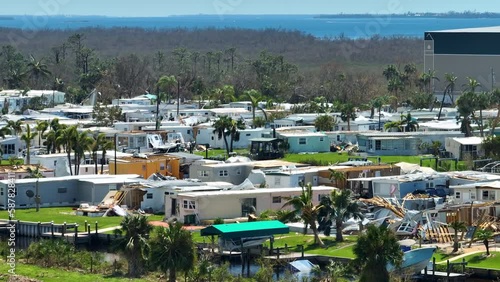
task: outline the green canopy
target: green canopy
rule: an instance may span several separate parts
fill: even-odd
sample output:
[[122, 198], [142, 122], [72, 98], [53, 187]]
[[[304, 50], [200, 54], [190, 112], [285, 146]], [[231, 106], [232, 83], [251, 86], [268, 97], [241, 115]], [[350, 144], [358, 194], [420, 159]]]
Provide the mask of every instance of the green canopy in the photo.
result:
[[201, 230], [201, 236], [205, 236], [218, 235], [225, 239], [230, 239], [245, 238], [254, 237], [269, 236], [277, 234], [285, 234], [289, 233], [289, 227], [281, 222], [279, 221], [256, 221], [254, 222], [236, 223], [228, 224], [224, 224], [212, 225], [205, 228]]

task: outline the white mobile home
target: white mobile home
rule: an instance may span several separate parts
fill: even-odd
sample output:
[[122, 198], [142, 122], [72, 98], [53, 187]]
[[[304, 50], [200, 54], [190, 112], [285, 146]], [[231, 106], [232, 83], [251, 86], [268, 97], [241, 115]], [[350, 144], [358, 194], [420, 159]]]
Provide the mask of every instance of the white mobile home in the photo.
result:
[[189, 168], [189, 174], [191, 178], [199, 179], [204, 182], [223, 181], [231, 183], [237, 185], [241, 184], [250, 174], [254, 166], [252, 162], [244, 162], [228, 163], [220, 161], [204, 160], [199, 160], [191, 164]]
[[[290, 209], [290, 207], [282, 208], [285, 202], [283, 198], [297, 196], [302, 193], [302, 188], [263, 188], [247, 190], [227, 191], [198, 192], [188, 193], [179, 193], [177, 196], [177, 203], [179, 203], [179, 212], [176, 217], [180, 222], [194, 224], [206, 220], [221, 218], [228, 219], [246, 217], [250, 214], [254, 213], [258, 215], [262, 212], [269, 209], [276, 210]], [[313, 187], [313, 203], [317, 205], [322, 197], [330, 194], [332, 190], [337, 189], [332, 187], [318, 186], [320, 187]], [[165, 202], [173, 201], [170, 195], [165, 195]], [[171, 212], [166, 210], [166, 215]]]
[[445, 147], [446, 151], [451, 153], [453, 157], [460, 159], [458, 160], [463, 160], [468, 158], [471, 159], [476, 159], [484, 155], [484, 151], [482, 145], [484, 138], [478, 137], [464, 137], [462, 138], [446, 138]]
[[[41, 207], [66, 206], [77, 206], [82, 202], [98, 204], [110, 190], [117, 190], [123, 185], [138, 182], [141, 180], [138, 175], [121, 175], [118, 177], [106, 175], [93, 175], [87, 176], [79, 175], [77, 176], [56, 177], [33, 179], [19, 179], [15, 181], [16, 197], [15, 202], [16, 208], [27, 208], [34, 206], [34, 198], [37, 185], [41, 201]], [[0, 180], [0, 209], [6, 209], [7, 207], [10, 180]]]

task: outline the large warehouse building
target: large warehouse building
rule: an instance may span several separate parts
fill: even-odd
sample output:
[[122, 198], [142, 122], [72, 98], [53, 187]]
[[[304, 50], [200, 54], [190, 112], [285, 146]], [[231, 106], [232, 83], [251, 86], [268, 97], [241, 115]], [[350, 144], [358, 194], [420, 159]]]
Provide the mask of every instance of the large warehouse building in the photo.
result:
[[437, 96], [441, 96], [446, 87], [445, 73], [453, 73], [457, 78], [455, 90], [455, 98], [460, 94], [464, 84], [468, 83], [467, 77], [471, 77], [476, 79], [481, 84], [482, 88], [475, 91], [488, 91], [495, 87], [499, 87], [495, 78], [495, 72], [500, 73], [500, 26], [491, 27], [460, 29], [425, 32], [424, 37], [424, 71], [435, 70], [436, 76], [441, 80], [434, 82], [434, 88]]

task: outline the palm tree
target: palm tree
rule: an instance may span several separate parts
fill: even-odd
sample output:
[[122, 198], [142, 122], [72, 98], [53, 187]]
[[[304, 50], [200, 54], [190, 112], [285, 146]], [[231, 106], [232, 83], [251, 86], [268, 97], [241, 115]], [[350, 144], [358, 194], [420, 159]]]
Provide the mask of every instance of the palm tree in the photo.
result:
[[345, 189], [343, 190], [333, 190], [330, 195], [328, 203], [331, 205], [325, 207], [325, 202], [323, 202], [323, 206], [329, 211], [327, 216], [330, 221], [335, 222], [336, 230], [336, 241], [341, 242], [343, 241], [343, 237], [342, 233], [343, 227], [343, 223], [347, 220], [351, 218], [358, 219], [363, 219], [363, 215], [360, 211], [358, 204], [354, 201], [352, 201], [351, 194], [350, 190]]
[[389, 99], [387, 96], [380, 96], [373, 99], [372, 106], [376, 109], [378, 110], [378, 130], [381, 131], [381, 110], [384, 105], [384, 104], [388, 103]]
[[226, 116], [222, 116], [217, 119], [213, 125], [214, 129], [213, 133], [215, 134], [216, 133], [219, 139], [223, 138], [226, 147], [227, 155], [229, 156], [231, 151], [229, 145], [227, 138], [229, 134], [229, 132], [228, 131], [231, 125], [232, 121], [231, 117]]
[[474, 92], [469, 91], [462, 94], [457, 100], [457, 110], [461, 119], [461, 132], [465, 133], [465, 137], [469, 137], [472, 136], [471, 119], [474, 118], [475, 104], [476, 99]]
[[92, 141], [88, 149], [94, 164], [94, 174], [98, 174], [97, 157], [97, 153], [100, 147], [99, 138], [99, 137], [102, 133], [101, 134], [91, 137]]
[[483, 110], [487, 109], [490, 104], [491, 100], [491, 95], [487, 92], [482, 92], [478, 94], [476, 94], [475, 104], [477, 108], [478, 110], [479, 108], [479, 116], [478, 125], [479, 123], [481, 137], [484, 137], [484, 129], [483, 114], [482, 116]]
[[344, 104], [341, 109], [341, 119], [345, 122], [347, 122], [347, 131], [351, 131], [350, 122], [352, 120], [354, 121], [356, 117], [356, 110], [354, 106], [352, 104], [348, 103], [346, 104]]
[[153, 266], [168, 275], [170, 282], [176, 282], [177, 272], [181, 271], [186, 273], [194, 267], [195, 253], [194, 249], [195, 245], [193, 241], [191, 233], [183, 228], [181, 223], [178, 222], [174, 223], [169, 223], [169, 228], [157, 227], [154, 231], [151, 241], [151, 254], [150, 256]]
[[37, 131], [38, 135], [38, 141], [39, 141], [38, 145], [40, 146], [42, 145], [41, 140], [42, 136], [43, 136], [45, 131], [48, 129], [49, 125], [50, 124], [46, 121], [37, 121], [36, 123], [36, 127], [35, 127]]
[[315, 243], [324, 248], [324, 244], [319, 236], [318, 229], [316, 223], [318, 216], [319, 212], [322, 207], [321, 205], [314, 205], [313, 200], [313, 193], [312, 186], [309, 182], [308, 184], [302, 186], [302, 193], [297, 197], [283, 197], [286, 201], [282, 208], [289, 207], [293, 208], [292, 212], [295, 214], [300, 214], [301, 219], [304, 221], [305, 227], [304, 231], [306, 231], [309, 225], [313, 232], [314, 233]]
[[157, 106], [156, 113], [156, 130], [159, 130], [160, 126], [159, 112], [159, 108], [161, 101], [168, 102], [170, 101], [170, 97], [171, 97], [168, 93], [172, 91], [172, 89], [177, 83], [177, 79], [172, 75], [168, 76], [161, 76], [157, 83], [158, 94], [157, 92], [156, 105]]
[[38, 86], [40, 77], [41, 78], [46, 78], [51, 75], [51, 73], [48, 69], [47, 65], [44, 64], [42, 60], [39, 61], [35, 59], [34, 55], [30, 55], [30, 61], [27, 66], [28, 66], [29, 77], [34, 80], [35, 84], [35, 86]]
[[407, 132], [417, 131], [417, 130], [419, 127], [419, 125], [416, 119], [412, 118], [411, 113], [406, 114], [408, 115], [401, 115], [401, 121], [403, 126], [404, 124], [404, 131]]
[[74, 141], [73, 147], [75, 158], [75, 175], [78, 175], [82, 159], [83, 158], [85, 157], [85, 153], [89, 148], [92, 144], [93, 140], [92, 141], [92, 137], [88, 136], [88, 131], [82, 131], [84, 132], [76, 133]]
[[[40, 170], [40, 166], [39, 165], [34, 168], [29, 167], [28, 166], [26, 170], [30, 174], [24, 178], [36, 178], [36, 179], [45, 177], [44, 176]], [[39, 212], [40, 203], [41, 199], [39, 193], [39, 183], [37, 179], [36, 183], [35, 192], [35, 196], [36, 212]]]
[[148, 224], [147, 217], [143, 215], [127, 215], [121, 223], [121, 229], [124, 235], [118, 242], [118, 246], [123, 252], [128, 262], [128, 276], [134, 278], [139, 276], [143, 273], [144, 267], [144, 263], [147, 258], [147, 254], [149, 250], [148, 240], [150, 231], [152, 230], [152, 226]]
[[[71, 152], [74, 145], [75, 136], [77, 135], [76, 126], [72, 126], [65, 128], [61, 129], [60, 134], [56, 139], [57, 143], [62, 145], [67, 155], [69, 170], [70, 170], [70, 174], [73, 175], [71, 164]], [[75, 173], [76, 175], [76, 170]]]
[[342, 186], [344, 186], [344, 182], [346, 178], [344, 174], [344, 173], [341, 172], [330, 168], [329, 170], [330, 174], [329, 178], [331, 182], [332, 181], [335, 180], [335, 187], [339, 188], [343, 188], [344, 187], [339, 187], [339, 181], [343, 182], [342, 183]]
[[233, 145], [234, 141], [238, 142], [240, 138], [240, 134], [239, 130], [241, 130], [245, 129], [245, 125], [243, 121], [239, 118], [236, 122], [234, 119], [231, 119], [227, 131], [228, 135], [229, 133], [230, 141], [230, 146], [229, 151], [233, 153]]
[[359, 281], [364, 282], [370, 282], [389, 281], [389, 273], [387, 268], [387, 264], [391, 264], [397, 268], [402, 264], [403, 253], [401, 250], [394, 232], [383, 225], [377, 227], [373, 225], [369, 225], [366, 233], [359, 236], [356, 245], [354, 246], [353, 251], [356, 256], [354, 263], [361, 271]]
[[496, 88], [492, 90], [490, 94], [490, 99], [491, 104], [495, 106], [497, 110], [497, 114], [495, 118], [492, 122], [490, 131], [490, 135], [493, 135], [496, 127], [500, 121], [500, 89]]
[[112, 142], [108, 140], [104, 140], [101, 144], [100, 148], [102, 152], [101, 161], [101, 174], [103, 174], [104, 165], [106, 162], [106, 155], [108, 150], [114, 149], [116, 150], [114, 142]]
[[390, 95], [395, 97], [394, 102], [394, 110], [397, 111], [397, 109], [399, 101], [399, 93], [404, 90], [404, 84], [399, 77], [393, 77], [395, 78], [391, 78], [388, 82], [387, 90], [391, 93], [393, 93], [393, 95]]
[[317, 131], [329, 131], [333, 130], [334, 124], [335, 124], [335, 120], [333, 116], [326, 114], [321, 114], [323, 115], [319, 115], [315, 120], [315, 127]]
[[14, 134], [16, 136], [20, 133], [22, 132], [22, 128], [23, 122], [20, 120], [15, 121], [11, 120], [10, 119], [7, 123], [6, 127], [10, 128], [11, 130], [10, 132]]
[[454, 238], [453, 251], [451, 252], [457, 252], [459, 247], [459, 243], [458, 234], [459, 231], [463, 231], [462, 232], [467, 230], [466, 224], [463, 222], [456, 220], [449, 224], [449, 225], [454, 231]]
[[3, 139], [5, 139], [6, 135], [10, 135], [11, 133], [11, 129], [7, 126], [3, 126], [5, 127], [0, 128], [0, 137]]
[[432, 92], [432, 85], [433, 81], [440, 81], [438, 77], [436, 75], [436, 71], [434, 70], [430, 70], [430, 69], [426, 72], [421, 74], [420, 81], [424, 87], [426, 93], [431, 94]]
[[33, 140], [37, 135], [37, 133], [35, 132], [31, 132], [31, 127], [27, 123], [26, 127], [26, 131], [21, 137], [21, 141], [22, 139], [25, 143], [26, 147], [26, 159], [28, 166], [30, 163], [30, 150], [31, 144]]
[[493, 237], [493, 233], [491, 230], [485, 229], [480, 229], [476, 231], [476, 238], [483, 241], [484, 246], [485, 244], [486, 251], [486, 255], [488, 256], [490, 255], [489, 248], [489, 240]]
[[447, 83], [447, 85], [443, 93], [443, 97], [441, 102], [440, 109], [438, 115], [438, 119], [439, 121], [441, 116], [443, 105], [445, 100], [446, 94], [448, 94], [453, 105], [453, 94], [455, 86], [455, 83], [458, 78], [452, 73], [451, 74], [447, 73], [445, 73], [445, 79]]
[[471, 77], [467, 77], [467, 83], [463, 85], [465, 93], [466, 92], [470, 92], [475, 93], [477, 88], [481, 88], [482, 86], [477, 80]]
[[252, 108], [252, 119], [253, 123], [252, 124], [252, 128], [255, 128], [254, 122], [255, 120], [255, 111], [257, 108], [261, 109], [264, 113], [265, 114], [264, 110], [260, 107], [259, 106], [259, 102], [263, 101], [264, 99], [260, 92], [254, 89], [250, 89], [252, 90], [245, 91], [245, 95], [250, 99], [250, 101]]

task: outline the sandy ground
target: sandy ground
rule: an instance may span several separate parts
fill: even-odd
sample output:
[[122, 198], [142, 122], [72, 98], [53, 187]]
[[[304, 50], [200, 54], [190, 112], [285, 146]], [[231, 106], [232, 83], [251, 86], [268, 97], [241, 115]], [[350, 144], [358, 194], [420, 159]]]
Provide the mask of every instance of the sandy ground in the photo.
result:
[[[435, 246], [444, 253], [451, 255], [450, 260], [451, 261], [460, 259], [471, 254], [484, 253], [486, 252], [485, 245], [480, 242], [476, 242], [472, 243], [471, 247], [469, 247], [469, 243], [462, 243], [462, 246], [457, 253], [452, 253], [453, 247], [453, 242], [448, 243], [434, 244], [422, 244], [422, 247], [426, 246], [428, 247]], [[500, 251], [500, 244], [496, 244], [490, 241], [490, 252]]]
[[[183, 229], [191, 231], [194, 231], [199, 230], [204, 228], [204, 226], [183, 226]], [[168, 227], [168, 223], [160, 221], [152, 221], [148, 223], [152, 224], [150, 225], [157, 226]]]

